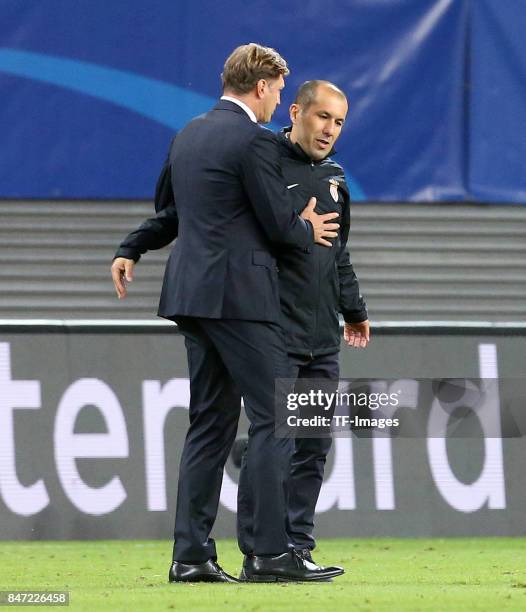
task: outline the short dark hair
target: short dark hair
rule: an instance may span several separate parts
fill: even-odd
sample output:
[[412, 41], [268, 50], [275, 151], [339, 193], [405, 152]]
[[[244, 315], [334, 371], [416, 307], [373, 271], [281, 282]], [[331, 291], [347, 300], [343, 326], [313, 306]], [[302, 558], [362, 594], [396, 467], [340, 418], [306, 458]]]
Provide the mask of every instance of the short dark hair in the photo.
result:
[[272, 48], [262, 46], [256, 43], [250, 43], [236, 48], [226, 60], [221, 77], [224, 90], [230, 90], [239, 94], [246, 93], [252, 90], [260, 79], [277, 79], [280, 75], [287, 76], [289, 72], [286, 61]]
[[322, 85], [329, 87], [342, 97], [347, 101], [347, 98], [344, 92], [338, 87], [329, 81], [323, 80], [311, 80], [303, 83], [297, 91], [294, 103], [300, 106], [305, 110], [316, 100], [317, 91], [319, 86]]

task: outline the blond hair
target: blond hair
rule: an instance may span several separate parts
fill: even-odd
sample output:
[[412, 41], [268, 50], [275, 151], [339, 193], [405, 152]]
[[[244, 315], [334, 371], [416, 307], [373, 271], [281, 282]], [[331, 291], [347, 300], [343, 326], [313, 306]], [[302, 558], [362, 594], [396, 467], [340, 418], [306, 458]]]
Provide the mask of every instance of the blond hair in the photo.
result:
[[221, 77], [224, 90], [228, 90], [238, 94], [246, 93], [252, 90], [260, 79], [270, 80], [279, 78], [280, 75], [285, 76], [290, 73], [286, 62], [274, 49], [254, 43], [250, 43], [236, 48], [226, 60]]

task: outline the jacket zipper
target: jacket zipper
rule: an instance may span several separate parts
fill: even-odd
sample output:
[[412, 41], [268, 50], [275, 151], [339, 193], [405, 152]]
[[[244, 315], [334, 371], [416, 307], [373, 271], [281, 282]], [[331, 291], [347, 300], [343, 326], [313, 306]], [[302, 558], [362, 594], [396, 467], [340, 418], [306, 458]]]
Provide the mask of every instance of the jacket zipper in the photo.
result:
[[[320, 258], [318, 254], [315, 248], [313, 253], [316, 257], [316, 276], [317, 288], [316, 297], [315, 320], [314, 333], [312, 338], [312, 342], [315, 347], [317, 338], [318, 326], [319, 313], [320, 293], [320, 268], [321, 270]], [[317, 186], [314, 180], [315, 179], [311, 179], [311, 183], [313, 187], [313, 194]], [[313, 173], [315, 170], [315, 165], [313, 161], [311, 161], [311, 169]], [[312, 344], [310, 354], [311, 360], [313, 359], [313, 355]]]

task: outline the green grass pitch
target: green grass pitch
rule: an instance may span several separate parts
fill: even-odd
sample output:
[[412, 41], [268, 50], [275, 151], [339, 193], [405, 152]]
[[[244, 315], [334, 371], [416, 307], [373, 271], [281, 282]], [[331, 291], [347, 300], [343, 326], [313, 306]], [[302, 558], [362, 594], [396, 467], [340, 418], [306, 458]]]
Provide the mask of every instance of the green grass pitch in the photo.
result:
[[[171, 547], [168, 541], [0, 542], [0, 590], [68, 590], [70, 594], [70, 609], [92, 611], [98, 610], [125, 611], [188, 610], [193, 612], [223, 610], [269, 611], [280, 610], [308, 612], [350, 610], [388, 610], [392, 612], [411, 610], [463, 611], [480, 610], [526, 610], [526, 538], [490, 538], [460, 539], [337, 539], [320, 541], [314, 559], [323, 564], [342, 564], [347, 573], [330, 584], [168, 584], [167, 579]], [[219, 561], [226, 570], [237, 576], [240, 568], [241, 556], [233, 540], [222, 540], [218, 542]]]

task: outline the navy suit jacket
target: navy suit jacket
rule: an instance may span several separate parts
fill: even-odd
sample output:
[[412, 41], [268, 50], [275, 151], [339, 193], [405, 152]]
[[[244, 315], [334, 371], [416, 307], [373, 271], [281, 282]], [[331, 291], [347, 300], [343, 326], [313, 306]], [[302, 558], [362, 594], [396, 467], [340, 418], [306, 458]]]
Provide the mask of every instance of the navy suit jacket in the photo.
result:
[[166, 266], [158, 315], [171, 319], [179, 315], [209, 318], [250, 320], [276, 322], [280, 317], [277, 270], [274, 254], [276, 248], [295, 248], [308, 249], [313, 243], [312, 227], [295, 212], [281, 172], [276, 136], [269, 130], [253, 122], [239, 106], [229, 101], [220, 101], [211, 111], [191, 121], [174, 139], [170, 153], [171, 176], [175, 205], [166, 208], [129, 235], [121, 245], [116, 255], [135, 259], [148, 250], [162, 247], [178, 236]]

